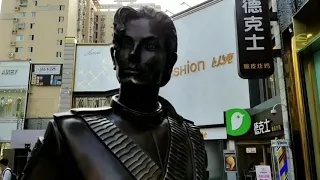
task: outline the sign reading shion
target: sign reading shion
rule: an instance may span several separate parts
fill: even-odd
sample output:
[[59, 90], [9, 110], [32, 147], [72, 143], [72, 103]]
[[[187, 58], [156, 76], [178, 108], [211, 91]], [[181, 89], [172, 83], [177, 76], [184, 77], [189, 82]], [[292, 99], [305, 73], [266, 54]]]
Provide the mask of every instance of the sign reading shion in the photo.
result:
[[238, 45], [238, 73], [240, 77], [244, 79], [261, 78], [266, 78], [273, 74], [274, 68], [272, 53], [271, 35], [270, 28], [269, 6], [267, 0], [235, 0], [236, 8], [237, 33]]

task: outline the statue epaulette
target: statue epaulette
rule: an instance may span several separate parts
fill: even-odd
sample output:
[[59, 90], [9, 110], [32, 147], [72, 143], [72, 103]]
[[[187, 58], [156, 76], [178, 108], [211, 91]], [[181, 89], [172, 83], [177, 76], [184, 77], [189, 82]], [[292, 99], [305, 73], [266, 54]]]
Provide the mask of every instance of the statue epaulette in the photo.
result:
[[59, 119], [69, 117], [79, 116], [88, 115], [107, 115], [111, 113], [112, 111], [112, 107], [101, 107], [97, 108], [74, 108], [69, 111], [56, 113], [53, 115], [55, 119]]

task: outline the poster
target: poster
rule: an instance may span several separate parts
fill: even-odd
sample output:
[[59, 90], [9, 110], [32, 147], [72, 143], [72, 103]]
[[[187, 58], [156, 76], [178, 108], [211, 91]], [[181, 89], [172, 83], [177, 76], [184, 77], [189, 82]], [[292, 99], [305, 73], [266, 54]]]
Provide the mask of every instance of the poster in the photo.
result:
[[236, 154], [235, 151], [230, 150], [226, 150], [223, 152], [224, 156], [225, 172], [237, 172]]
[[270, 166], [266, 165], [257, 165], [256, 167], [255, 165], [256, 173], [256, 179], [259, 180], [272, 180], [271, 170]]

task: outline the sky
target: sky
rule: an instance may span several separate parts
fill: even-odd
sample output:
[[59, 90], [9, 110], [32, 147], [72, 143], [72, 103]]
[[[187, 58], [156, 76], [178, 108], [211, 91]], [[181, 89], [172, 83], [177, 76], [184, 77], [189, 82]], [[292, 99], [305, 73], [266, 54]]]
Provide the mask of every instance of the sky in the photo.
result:
[[[190, 6], [193, 6], [202, 2], [206, 0], [136, 0], [137, 3], [156, 3], [157, 5], [161, 5], [161, 9], [164, 11], [169, 11], [173, 13], [177, 13], [188, 8], [188, 6], [186, 5], [182, 5], [180, 4], [184, 2]], [[114, 0], [100, 0], [100, 4], [110, 3], [114, 3]]]
[[[184, 2], [190, 6], [193, 6], [202, 2], [206, 0], [203, 0], [166, 0], [137, 0], [137, 3], [155, 3], [159, 5], [161, 5], [163, 11], [169, 11], [173, 13], [177, 13], [188, 8], [188, 6], [186, 5], [182, 5], [180, 4]], [[100, 0], [101, 5], [102, 4], [107, 3], [114, 3], [114, 0]], [[2, 0], [0, 0], [0, 13], [1, 11], [1, 4]]]

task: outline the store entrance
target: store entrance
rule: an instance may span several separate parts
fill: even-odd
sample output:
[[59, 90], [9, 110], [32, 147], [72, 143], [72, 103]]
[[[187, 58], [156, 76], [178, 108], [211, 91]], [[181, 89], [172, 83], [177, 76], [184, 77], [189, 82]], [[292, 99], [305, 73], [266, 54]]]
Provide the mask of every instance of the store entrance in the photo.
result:
[[238, 179], [241, 180], [254, 180], [256, 177], [255, 165], [269, 165], [273, 170], [272, 163], [272, 158], [270, 144], [271, 143], [265, 142], [261, 143], [243, 144], [237, 144], [237, 153], [238, 173]]

